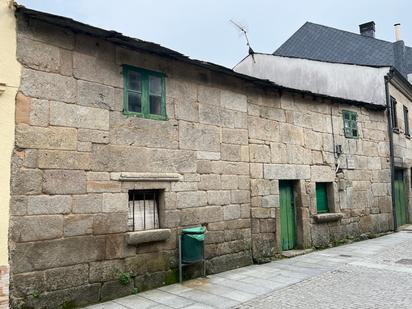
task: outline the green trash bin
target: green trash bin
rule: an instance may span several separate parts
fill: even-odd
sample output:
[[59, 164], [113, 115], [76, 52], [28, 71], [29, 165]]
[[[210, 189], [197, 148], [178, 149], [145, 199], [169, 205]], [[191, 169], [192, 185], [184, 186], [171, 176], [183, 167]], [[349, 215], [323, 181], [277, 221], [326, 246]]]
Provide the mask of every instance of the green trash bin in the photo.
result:
[[182, 263], [192, 263], [202, 261], [203, 257], [203, 253], [204, 243], [206, 228], [202, 226], [198, 227], [195, 227], [182, 229], [181, 242]]

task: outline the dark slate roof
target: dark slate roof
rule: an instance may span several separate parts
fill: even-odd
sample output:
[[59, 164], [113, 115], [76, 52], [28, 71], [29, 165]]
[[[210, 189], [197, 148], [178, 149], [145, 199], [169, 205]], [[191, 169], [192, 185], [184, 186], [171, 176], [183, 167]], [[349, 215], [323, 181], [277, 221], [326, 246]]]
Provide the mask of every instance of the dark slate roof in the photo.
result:
[[273, 53], [273, 55], [300, 58], [337, 63], [353, 64], [379, 67], [386, 66], [393, 66], [404, 75], [412, 73], [412, 48], [404, 45], [403, 41], [396, 42], [394, 43], [370, 37], [309, 22], [307, 22], [297, 31], [282, 45]]

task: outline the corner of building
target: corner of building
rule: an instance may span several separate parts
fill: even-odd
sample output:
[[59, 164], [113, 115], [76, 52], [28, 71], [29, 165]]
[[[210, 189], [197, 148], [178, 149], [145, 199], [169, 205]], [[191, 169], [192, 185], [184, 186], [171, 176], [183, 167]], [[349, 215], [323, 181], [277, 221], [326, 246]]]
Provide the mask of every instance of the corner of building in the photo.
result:
[[9, 0], [0, 0], [0, 69], [0, 308], [8, 308], [8, 302], [9, 275], [8, 256], [8, 239], [9, 217], [10, 185], [11, 157], [14, 145], [15, 113], [15, 99], [20, 80], [20, 66], [16, 58], [16, 22], [14, 14], [14, 2]]

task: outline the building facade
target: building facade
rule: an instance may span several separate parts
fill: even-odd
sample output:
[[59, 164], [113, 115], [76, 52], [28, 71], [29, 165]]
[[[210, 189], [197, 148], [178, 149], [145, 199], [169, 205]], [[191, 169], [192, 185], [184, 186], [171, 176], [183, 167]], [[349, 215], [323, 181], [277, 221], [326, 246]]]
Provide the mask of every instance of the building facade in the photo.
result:
[[[390, 231], [393, 227], [389, 141], [386, 106], [284, 87], [210, 64], [192, 60], [154, 44], [132, 39], [63, 18], [17, 7], [16, 58], [22, 68], [15, 97], [14, 142], [11, 165], [10, 227], [9, 231], [10, 307], [56, 308], [71, 304], [81, 306], [176, 282], [178, 235], [181, 227], [207, 225], [206, 247], [207, 273], [215, 273], [255, 263], [267, 262], [288, 250], [330, 246], [345, 240]], [[199, 274], [195, 267], [189, 275]]]

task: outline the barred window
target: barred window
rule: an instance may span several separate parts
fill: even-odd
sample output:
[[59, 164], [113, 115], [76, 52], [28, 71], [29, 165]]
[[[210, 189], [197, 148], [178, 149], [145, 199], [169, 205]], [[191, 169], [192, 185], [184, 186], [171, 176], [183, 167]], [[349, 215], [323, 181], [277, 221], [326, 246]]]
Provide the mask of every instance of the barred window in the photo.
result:
[[130, 190], [129, 193], [128, 220], [128, 231], [138, 231], [154, 229], [159, 229], [159, 202], [158, 204], [159, 192], [156, 190]]

